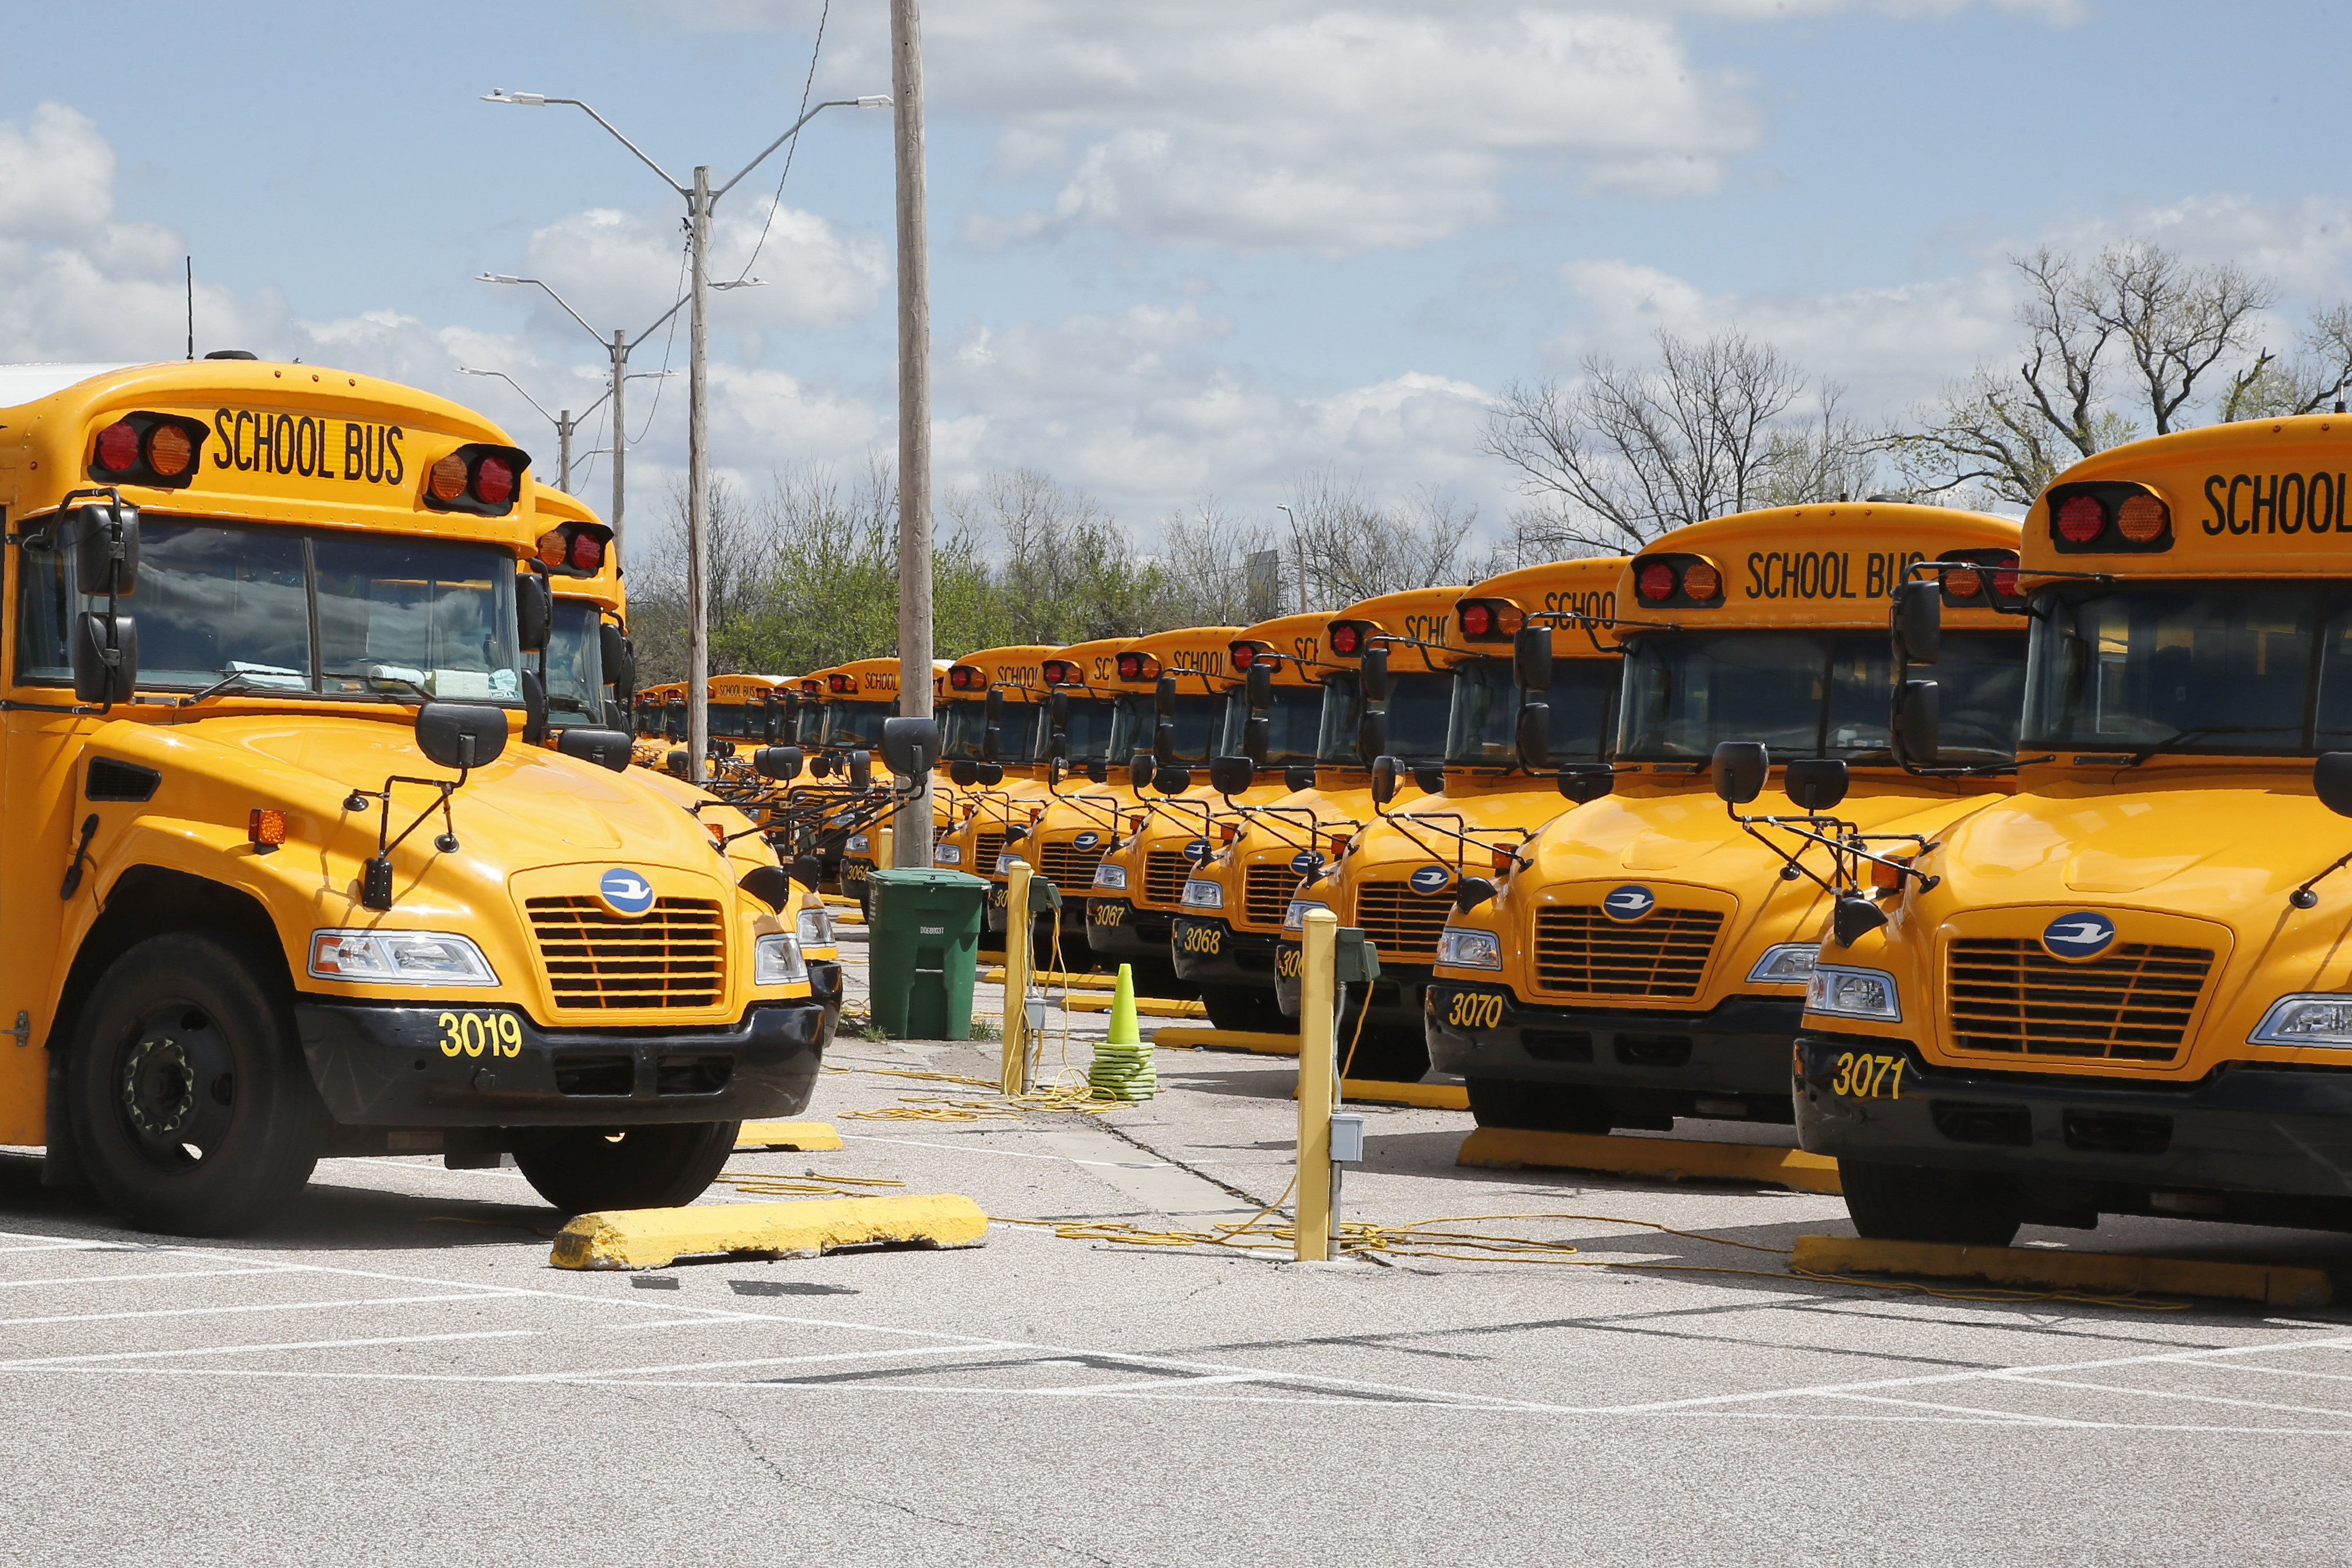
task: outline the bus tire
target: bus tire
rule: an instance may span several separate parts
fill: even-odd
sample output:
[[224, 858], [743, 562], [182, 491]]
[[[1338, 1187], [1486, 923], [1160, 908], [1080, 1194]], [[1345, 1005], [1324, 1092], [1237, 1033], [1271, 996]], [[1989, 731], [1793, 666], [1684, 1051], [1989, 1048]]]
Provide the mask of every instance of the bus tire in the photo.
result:
[[1472, 1077], [1465, 1082], [1473, 1118], [1479, 1126], [1590, 1134], [1607, 1134], [1612, 1124], [1606, 1097], [1589, 1088], [1549, 1082]]
[[612, 1134], [596, 1129], [573, 1129], [515, 1155], [517, 1166], [531, 1186], [554, 1207], [568, 1215], [622, 1209], [674, 1207], [688, 1204], [707, 1189], [732, 1153], [740, 1123], [658, 1124]]
[[136, 1228], [181, 1236], [223, 1236], [251, 1230], [277, 1215], [308, 1183], [331, 1124], [303, 1058], [288, 999], [263, 980], [258, 954], [210, 936], [173, 934], [148, 938], [123, 951], [98, 979], [79, 1020], [68, 1064], [66, 1092], [74, 1136], [91, 1185], [105, 1202]]
[[1261, 990], [1242, 987], [1202, 986], [1201, 995], [1210, 1024], [1219, 1030], [1293, 1035], [1297, 1031], [1297, 1019], [1284, 1017], [1272, 988]]
[[1861, 1237], [1878, 1239], [2004, 1247], [2011, 1242], [2023, 1221], [2022, 1206], [2004, 1182], [1970, 1174], [1840, 1158], [1840, 1178], [1850, 1217]]
[[1344, 1078], [1363, 1081], [1412, 1083], [1419, 1082], [1431, 1068], [1424, 1030], [1419, 1027], [1366, 1022], [1359, 1032], [1355, 1023], [1360, 1009], [1342, 1015], [1336, 1042]]

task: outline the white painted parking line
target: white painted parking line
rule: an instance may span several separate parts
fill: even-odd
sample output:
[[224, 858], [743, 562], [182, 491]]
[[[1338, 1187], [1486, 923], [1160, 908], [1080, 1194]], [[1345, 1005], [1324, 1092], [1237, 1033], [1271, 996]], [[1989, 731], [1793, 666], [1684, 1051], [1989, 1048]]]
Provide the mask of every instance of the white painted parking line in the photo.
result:
[[2179, 1400], [2296, 1414], [2341, 1416], [2352, 1423], [2352, 1408], [2314, 1406], [2231, 1398], [2171, 1390], [2122, 1386], [2046, 1377], [2013, 1376], [2001, 1380], [2013, 1383], [2076, 1389], [2122, 1396]]
[[17, 1289], [49, 1286], [67, 1286], [280, 1274], [284, 1270], [270, 1268], [243, 1268], [237, 1269], [169, 1270], [144, 1273], [48, 1277], [23, 1280], [0, 1280], [0, 1289]]
[[447, 1333], [435, 1334], [301, 1342], [267, 1343], [172, 1349], [85, 1354], [0, 1361], [0, 1370], [69, 1369], [92, 1363], [184, 1356], [376, 1347], [388, 1345], [538, 1336], [545, 1331], [523, 1329]]
[[1129, 1161], [1085, 1158], [1064, 1155], [1045, 1155], [976, 1145], [954, 1145], [914, 1140], [882, 1137], [865, 1134], [844, 1134], [845, 1141], [867, 1142], [936, 1149], [961, 1154], [974, 1153], [1086, 1166], [1104, 1166], [1129, 1169], [1160, 1169], [1189, 1168], [1232, 1162], [1212, 1161], [1195, 1161], [1191, 1167], [1180, 1166], [1173, 1162]]
[[537, 1382], [610, 1381], [676, 1372], [705, 1372], [728, 1369], [776, 1366], [895, 1357], [998, 1352], [1028, 1348], [1011, 1342], [982, 1342], [967, 1344], [913, 1347], [890, 1347], [864, 1351], [813, 1354], [800, 1355], [682, 1363], [670, 1364], [513, 1375], [506, 1381]]
[[227, 1315], [340, 1308], [388, 1306], [510, 1299], [508, 1292], [470, 1291], [458, 1293], [378, 1298], [245, 1303], [230, 1305], [79, 1314], [66, 1314], [0, 1319], [0, 1328], [23, 1326], [138, 1320], [142, 1321], [216, 1315]]

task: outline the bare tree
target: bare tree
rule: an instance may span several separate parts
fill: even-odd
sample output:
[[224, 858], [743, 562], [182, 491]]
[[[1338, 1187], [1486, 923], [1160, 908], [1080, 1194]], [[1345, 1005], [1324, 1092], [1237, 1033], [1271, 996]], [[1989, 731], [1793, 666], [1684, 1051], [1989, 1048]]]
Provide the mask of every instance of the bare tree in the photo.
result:
[[1244, 519], [1225, 508], [1213, 495], [1203, 494], [1162, 520], [1164, 587], [1155, 607], [1163, 625], [1246, 625], [1260, 618], [1255, 612], [1264, 608], [1249, 570], [1248, 558], [1278, 548], [1278, 537], [1271, 525]]
[[1418, 486], [1391, 506], [1378, 506], [1366, 496], [1360, 478], [1339, 478], [1328, 467], [1302, 471], [1291, 482], [1292, 549], [1304, 564], [1308, 595], [1315, 608], [1329, 610], [1382, 594], [1458, 580], [1476, 508], [1433, 486]]
[[1158, 569], [1138, 560], [1133, 540], [1125, 528], [1091, 497], [1062, 486], [1040, 470], [1023, 469], [988, 474], [977, 490], [951, 493], [944, 507], [960, 530], [976, 543], [992, 540], [998, 559], [993, 580], [1009, 642], [1061, 644], [1150, 630], [1154, 606], [1166, 590]]
[[2220, 414], [2224, 422], [2312, 413], [2343, 402], [2346, 385], [2352, 384], [2352, 305], [2338, 305], [2317, 313], [2301, 334], [2293, 358], [2284, 360], [2263, 348], [2253, 362], [2234, 374]]
[[1514, 517], [1523, 538], [1566, 554], [1633, 550], [1673, 528], [1759, 504], [1772, 463], [1774, 424], [1805, 391], [1808, 380], [1773, 348], [1729, 329], [1696, 341], [1661, 330], [1656, 369], [1631, 371], [1599, 354], [1584, 361], [1582, 379], [1566, 386], [1554, 380], [1508, 385], [1481, 434], [1481, 449], [1519, 470], [1519, 488], [1535, 502]]

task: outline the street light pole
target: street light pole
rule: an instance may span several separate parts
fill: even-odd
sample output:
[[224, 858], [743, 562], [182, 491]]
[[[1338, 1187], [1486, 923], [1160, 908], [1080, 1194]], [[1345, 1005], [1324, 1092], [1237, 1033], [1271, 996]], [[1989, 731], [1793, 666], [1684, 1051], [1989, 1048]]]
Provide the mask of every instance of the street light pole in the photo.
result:
[[483, 101], [534, 107], [560, 104], [581, 109], [687, 201], [690, 254], [689, 481], [688, 542], [688, 583], [689, 604], [688, 668], [687, 674], [688, 718], [688, 779], [698, 784], [704, 782], [708, 730], [707, 604], [705, 601], [707, 506], [707, 297], [712, 287], [706, 277], [709, 219], [716, 202], [819, 114], [833, 107], [889, 108], [893, 100], [888, 95], [871, 95], [847, 100], [827, 100], [809, 110], [724, 184], [712, 188], [708, 166], [696, 166], [691, 184], [682, 184], [583, 100], [499, 89], [482, 96]]
[[[570, 494], [572, 436], [581, 422], [608, 397], [617, 397], [614, 391], [609, 390], [588, 406], [576, 419], [568, 409], [552, 414], [506, 372], [469, 368], [460, 365], [459, 373], [503, 380], [556, 427], [560, 444], [560, 477], [558, 488]], [[615, 526], [614, 536], [617, 541], [619, 529]]]

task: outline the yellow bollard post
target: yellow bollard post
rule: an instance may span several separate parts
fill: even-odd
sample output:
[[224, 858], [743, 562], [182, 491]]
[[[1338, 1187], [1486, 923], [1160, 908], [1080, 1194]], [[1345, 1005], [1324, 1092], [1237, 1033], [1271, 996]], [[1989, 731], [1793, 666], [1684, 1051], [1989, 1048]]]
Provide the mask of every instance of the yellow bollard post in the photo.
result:
[[890, 869], [895, 864], [892, 858], [894, 830], [887, 824], [877, 829], [869, 840], [873, 850], [872, 863], [877, 869]]
[[1027, 910], [1032, 871], [1024, 858], [1013, 857], [1007, 860], [1005, 955], [1000, 1087], [1008, 1096], [1024, 1093], [1028, 1089], [1029, 1036], [1026, 1007], [1033, 959]]
[[1330, 1119], [1335, 1107], [1338, 1080], [1335, 983], [1337, 917], [1328, 909], [1311, 909], [1306, 913], [1302, 948], [1297, 1104], [1296, 1260], [1329, 1260], [1333, 1213], [1330, 1150]]

